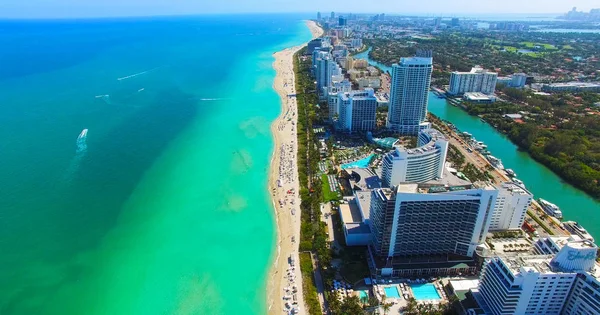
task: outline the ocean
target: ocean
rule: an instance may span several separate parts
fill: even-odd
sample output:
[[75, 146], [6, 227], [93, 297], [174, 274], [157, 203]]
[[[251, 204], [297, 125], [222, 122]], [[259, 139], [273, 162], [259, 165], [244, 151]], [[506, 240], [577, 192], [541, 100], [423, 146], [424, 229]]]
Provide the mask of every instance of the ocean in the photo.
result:
[[[272, 88], [274, 76], [272, 52], [308, 41], [312, 36], [299, 15], [238, 15], [226, 16], [170, 17], [117, 19], [0, 21], [0, 118], [0, 314], [262, 314], [266, 312], [266, 283], [276, 241], [274, 214], [267, 188], [267, 174], [273, 146], [270, 124], [280, 112], [280, 99]], [[88, 129], [87, 136], [77, 140], [83, 129]]]

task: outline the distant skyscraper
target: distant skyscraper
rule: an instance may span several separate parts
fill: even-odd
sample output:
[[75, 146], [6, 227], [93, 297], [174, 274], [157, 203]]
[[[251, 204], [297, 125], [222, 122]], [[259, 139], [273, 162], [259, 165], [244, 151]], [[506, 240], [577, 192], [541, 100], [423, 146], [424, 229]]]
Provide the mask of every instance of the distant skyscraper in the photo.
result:
[[332, 11], [330, 15], [331, 19], [334, 19], [335, 17], [335, 12]]
[[392, 70], [390, 99], [388, 113], [388, 127], [403, 134], [409, 134], [416, 135], [420, 130], [428, 128], [431, 125], [425, 122], [427, 111], [427, 106], [432, 70], [432, 58], [411, 57], [409, 58], [401, 58], [400, 63], [393, 65]]
[[341, 26], [346, 26], [347, 24], [347, 19], [341, 16], [340, 16], [338, 21], [338, 25]]
[[456, 27], [460, 25], [460, 22], [459, 18], [452, 18], [451, 21], [451, 26]]
[[319, 12], [317, 12], [317, 20], [321, 20], [321, 13]]
[[399, 184], [395, 191], [386, 188], [372, 190], [370, 217], [372, 232], [373, 247], [377, 255], [384, 257], [401, 257], [455, 254], [465, 256], [473, 256], [476, 247], [485, 241], [490, 218], [497, 192], [492, 189], [470, 189], [466, 190], [462, 187], [449, 187], [439, 186], [435, 187], [421, 186], [417, 184]]

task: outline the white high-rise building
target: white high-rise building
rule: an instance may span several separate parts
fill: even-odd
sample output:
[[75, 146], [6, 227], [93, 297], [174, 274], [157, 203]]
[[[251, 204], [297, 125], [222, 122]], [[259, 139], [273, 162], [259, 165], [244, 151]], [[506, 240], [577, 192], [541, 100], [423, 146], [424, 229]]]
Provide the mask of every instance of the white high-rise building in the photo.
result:
[[325, 99], [327, 95], [322, 93], [331, 85], [334, 76], [340, 76], [342, 73], [341, 69], [337, 63], [334, 60], [330, 53], [325, 51], [319, 51], [316, 53], [315, 68], [315, 75], [317, 83], [317, 90], [321, 96]]
[[503, 183], [498, 187], [499, 193], [496, 202], [490, 226], [490, 231], [509, 230], [519, 230], [523, 224], [527, 210], [533, 198], [532, 194], [518, 185], [513, 183], [507, 182], [508, 183]]
[[339, 116], [337, 125], [339, 130], [347, 132], [368, 131], [374, 130], [376, 126], [376, 120], [377, 100], [372, 89], [369, 88], [361, 91], [353, 91], [345, 93], [339, 93], [337, 103]]
[[550, 315], [571, 314], [600, 314], [600, 285], [597, 279], [600, 275], [600, 268], [595, 262], [598, 247], [590, 241], [577, 240], [572, 238], [555, 242], [550, 248], [556, 249], [549, 255], [507, 255], [494, 257], [486, 261], [481, 275], [478, 289], [472, 291], [474, 296], [480, 307], [486, 314], [497, 315], [521, 314], [528, 315], [546, 314]]
[[493, 94], [495, 90], [498, 74], [494, 72], [489, 72], [480, 67], [475, 67], [469, 72], [461, 72], [455, 71], [451, 73], [448, 93], [452, 95], [461, 95], [468, 92], [480, 92], [486, 94]]
[[382, 168], [382, 182], [385, 187], [391, 187], [405, 182], [420, 183], [439, 178], [442, 178], [448, 149], [448, 140], [438, 131], [434, 129], [426, 129], [419, 132], [418, 143], [418, 147], [414, 149], [408, 149], [401, 147], [396, 147], [394, 151], [385, 155], [383, 159]]
[[428, 98], [432, 71], [432, 58], [422, 57], [412, 57], [408, 58], [401, 58], [400, 63], [393, 65], [392, 72], [390, 98], [388, 113], [388, 128], [404, 134], [411, 134], [416, 135], [420, 130], [429, 128], [430, 124], [425, 122], [426, 118]]
[[339, 81], [335, 79], [328, 88], [328, 96], [327, 101], [328, 105], [329, 121], [333, 122], [335, 117], [339, 116], [338, 109], [338, 93], [349, 93], [352, 89], [352, 85], [349, 80], [344, 80]]
[[372, 190], [370, 218], [371, 222], [373, 247], [377, 255], [385, 257], [401, 257], [455, 254], [465, 256], [473, 256], [476, 247], [484, 242], [488, 230], [491, 214], [497, 191], [492, 189], [464, 189], [464, 187], [429, 187], [416, 184], [399, 184], [395, 191], [386, 188]]

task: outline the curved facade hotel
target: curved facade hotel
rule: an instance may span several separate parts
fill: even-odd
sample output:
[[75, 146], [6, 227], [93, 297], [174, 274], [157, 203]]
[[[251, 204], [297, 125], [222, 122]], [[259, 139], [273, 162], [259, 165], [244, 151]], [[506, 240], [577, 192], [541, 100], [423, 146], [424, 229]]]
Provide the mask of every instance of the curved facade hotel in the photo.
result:
[[414, 149], [407, 149], [402, 147], [398, 147], [392, 152], [387, 154], [383, 159], [382, 176], [382, 180], [384, 187], [390, 187], [407, 182], [420, 183], [442, 177], [448, 148], [448, 141], [440, 132], [434, 129], [426, 129], [419, 132], [418, 141], [419, 147]]

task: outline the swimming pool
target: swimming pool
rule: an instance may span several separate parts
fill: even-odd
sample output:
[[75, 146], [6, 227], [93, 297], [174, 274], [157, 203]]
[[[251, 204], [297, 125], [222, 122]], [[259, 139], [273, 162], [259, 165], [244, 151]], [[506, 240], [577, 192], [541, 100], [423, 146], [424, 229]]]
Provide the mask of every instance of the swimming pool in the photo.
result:
[[368, 291], [361, 290], [357, 292], [359, 292], [359, 297], [362, 301], [363, 298], [368, 298], [369, 296]]
[[387, 298], [400, 298], [400, 295], [397, 286], [394, 286], [390, 287], [386, 287], [384, 288], [385, 294]]
[[365, 158], [349, 163], [348, 163], [341, 165], [342, 170], [343, 169], [354, 168], [367, 168], [370, 162], [375, 155], [376, 154], [371, 154]]
[[425, 284], [411, 284], [410, 286], [413, 292], [414, 297], [417, 301], [424, 300], [441, 300], [441, 298], [435, 287], [432, 283], [427, 283]]

